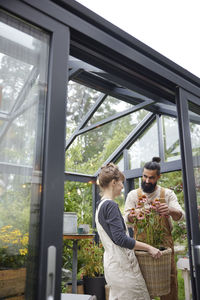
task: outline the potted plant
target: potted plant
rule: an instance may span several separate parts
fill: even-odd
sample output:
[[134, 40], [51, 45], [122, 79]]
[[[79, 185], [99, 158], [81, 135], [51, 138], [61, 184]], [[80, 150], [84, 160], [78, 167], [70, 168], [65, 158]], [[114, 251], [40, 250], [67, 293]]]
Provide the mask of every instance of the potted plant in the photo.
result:
[[8, 225], [0, 228], [0, 287], [1, 285], [0, 294], [0, 299], [5, 297], [24, 293], [25, 286], [26, 272], [25, 263], [26, 265], [27, 255], [28, 237], [28, 233], [23, 234], [19, 229], [15, 229], [12, 225]]
[[166, 234], [167, 233], [163, 230], [161, 225], [163, 217], [158, 214], [156, 210], [156, 206], [160, 204], [160, 200], [157, 198], [153, 200], [150, 204], [146, 195], [142, 195], [142, 197], [139, 197], [137, 208], [132, 208], [132, 213], [134, 217], [134, 236], [136, 240], [140, 240], [146, 243], [162, 250], [164, 246], [163, 245]]
[[93, 241], [85, 240], [84, 242], [83, 240], [79, 253], [80, 257], [81, 255], [82, 262], [82, 266], [80, 270], [81, 272], [81, 276], [83, 279], [84, 290], [85, 294], [96, 295], [97, 299], [98, 300], [105, 300], [105, 280], [104, 276], [103, 259], [103, 255], [104, 251], [103, 247], [101, 243], [98, 244]]
[[132, 209], [132, 214], [134, 218], [133, 227], [134, 225], [134, 235], [135, 239], [146, 243], [162, 250], [162, 255], [160, 259], [156, 260], [152, 258], [148, 252], [142, 251], [135, 251], [135, 253], [139, 263], [141, 271], [146, 282], [147, 286], [149, 292], [152, 297], [165, 295], [170, 292], [170, 283], [171, 261], [171, 248], [165, 248], [164, 243], [166, 235], [166, 227], [162, 226], [164, 219], [168, 216], [161, 216], [157, 213], [156, 206], [160, 205], [161, 199], [157, 198], [150, 202], [146, 195], [142, 195], [138, 201], [137, 207]]

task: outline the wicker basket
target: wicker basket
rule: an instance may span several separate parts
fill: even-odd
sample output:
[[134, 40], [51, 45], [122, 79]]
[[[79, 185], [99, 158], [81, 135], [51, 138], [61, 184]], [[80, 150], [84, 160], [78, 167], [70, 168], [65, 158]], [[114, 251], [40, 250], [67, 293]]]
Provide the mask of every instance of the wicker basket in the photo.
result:
[[148, 290], [151, 297], [158, 297], [164, 295], [166, 295], [170, 293], [170, 284], [171, 262], [171, 254], [172, 250], [169, 248], [165, 249], [167, 250], [162, 251], [162, 256], [158, 259], [154, 259], [148, 252], [142, 251], [135, 251], [136, 256], [138, 260], [142, 274], [145, 280], [147, 287]]

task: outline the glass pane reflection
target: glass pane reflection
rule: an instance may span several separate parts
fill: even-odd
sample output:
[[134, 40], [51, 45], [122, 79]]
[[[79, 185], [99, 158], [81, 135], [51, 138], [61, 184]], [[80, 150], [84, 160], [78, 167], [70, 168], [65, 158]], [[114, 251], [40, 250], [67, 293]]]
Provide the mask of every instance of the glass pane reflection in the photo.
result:
[[143, 167], [145, 163], [146, 162], [151, 160], [153, 156], [159, 156], [158, 141], [157, 123], [155, 121], [144, 133], [141, 137], [137, 139], [135, 143], [131, 146], [129, 150], [130, 162], [130, 169], [133, 169]]
[[120, 157], [115, 163], [118, 167], [121, 172], [124, 172], [124, 159], [123, 155], [121, 156]]
[[165, 161], [171, 161], [175, 160], [180, 159], [180, 147], [179, 136], [177, 119], [165, 116], [163, 118], [162, 116], [163, 124], [163, 131], [164, 147]]
[[141, 110], [131, 114], [104, 125], [91, 131], [85, 133], [77, 137], [75, 140], [66, 152], [66, 171], [88, 174], [94, 174], [98, 169], [109, 157], [123, 141], [128, 135], [138, 124], [148, 112]]
[[133, 105], [126, 102], [122, 101], [108, 95], [99, 108], [94, 114], [87, 124], [88, 125], [90, 125], [102, 120], [117, 113], [122, 112], [128, 109], [133, 107]]
[[68, 90], [67, 111], [67, 131], [66, 133], [68, 139], [74, 131], [95, 102], [97, 100], [101, 93], [95, 90], [77, 83], [73, 81], [69, 81], [68, 86]]
[[[196, 190], [197, 204], [198, 211], [199, 217], [199, 227], [200, 225], [200, 114], [199, 114], [189, 111], [190, 125], [190, 130], [192, 149], [193, 157], [194, 173]], [[195, 105], [194, 104], [190, 106], [194, 108], [195, 108]], [[199, 109], [195, 110], [198, 111], [198, 110]]]
[[14, 107], [19, 99], [23, 87], [27, 81], [27, 79], [33, 67], [32, 65], [26, 63], [2, 53], [0, 55], [0, 67], [1, 77], [0, 82], [1, 92], [0, 111], [5, 113], [9, 113]]
[[[18, 293], [20, 298], [28, 299], [32, 300], [36, 299], [35, 283], [37, 278], [37, 260], [39, 240], [38, 230], [39, 226], [41, 190], [42, 178], [43, 152], [44, 132], [47, 84], [48, 65], [49, 57], [49, 35], [33, 26], [1, 11], [0, 14], [0, 67], [1, 76], [0, 81], [0, 151], [0, 210], [1, 214], [0, 223], [0, 271], [7, 269], [12, 272], [12, 276], [16, 276], [18, 290], [9, 285], [8, 279], [3, 285], [6, 289], [2, 289], [2, 281], [0, 291], [0, 299], [14, 299]], [[24, 298], [25, 286], [25, 280], [28, 287], [26, 296]], [[19, 268], [21, 271], [15, 274]]]

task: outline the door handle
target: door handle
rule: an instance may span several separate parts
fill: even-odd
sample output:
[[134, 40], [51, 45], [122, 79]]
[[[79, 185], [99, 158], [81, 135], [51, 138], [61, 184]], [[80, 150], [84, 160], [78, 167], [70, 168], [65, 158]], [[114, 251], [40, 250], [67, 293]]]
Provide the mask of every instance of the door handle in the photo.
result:
[[198, 266], [200, 266], [200, 245], [195, 245], [194, 248], [196, 260]]
[[47, 275], [46, 292], [46, 300], [54, 300], [55, 285], [55, 281], [56, 263], [56, 247], [52, 245], [48, 247], [47, 258]]

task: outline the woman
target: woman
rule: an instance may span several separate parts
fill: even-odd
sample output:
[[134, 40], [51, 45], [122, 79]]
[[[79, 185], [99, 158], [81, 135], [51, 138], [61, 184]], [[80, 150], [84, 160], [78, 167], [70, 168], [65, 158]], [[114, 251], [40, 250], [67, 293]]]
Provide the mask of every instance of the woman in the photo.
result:
[[136, 258], [133, 249], [138, 250], [147, 250], [154, 258], [158, 258], [161, 256], [161, 252], [157, 249], [147, 244], [135, 240], [127, 235], [127, 229], [117, 204], [114, 199], [121, 194], [121, 191], [123, 187], [124, 175], [113, 163], [110, 163], [103, 167], [102, 166], [98, 179], [102, 197], [98, 205], [95, 218], [96, 222], [97, 230], [105, 250], [104, 255], [104, 272], [107, 283], [110, 287], [109, 300], [149, 300], [150, 298]]

